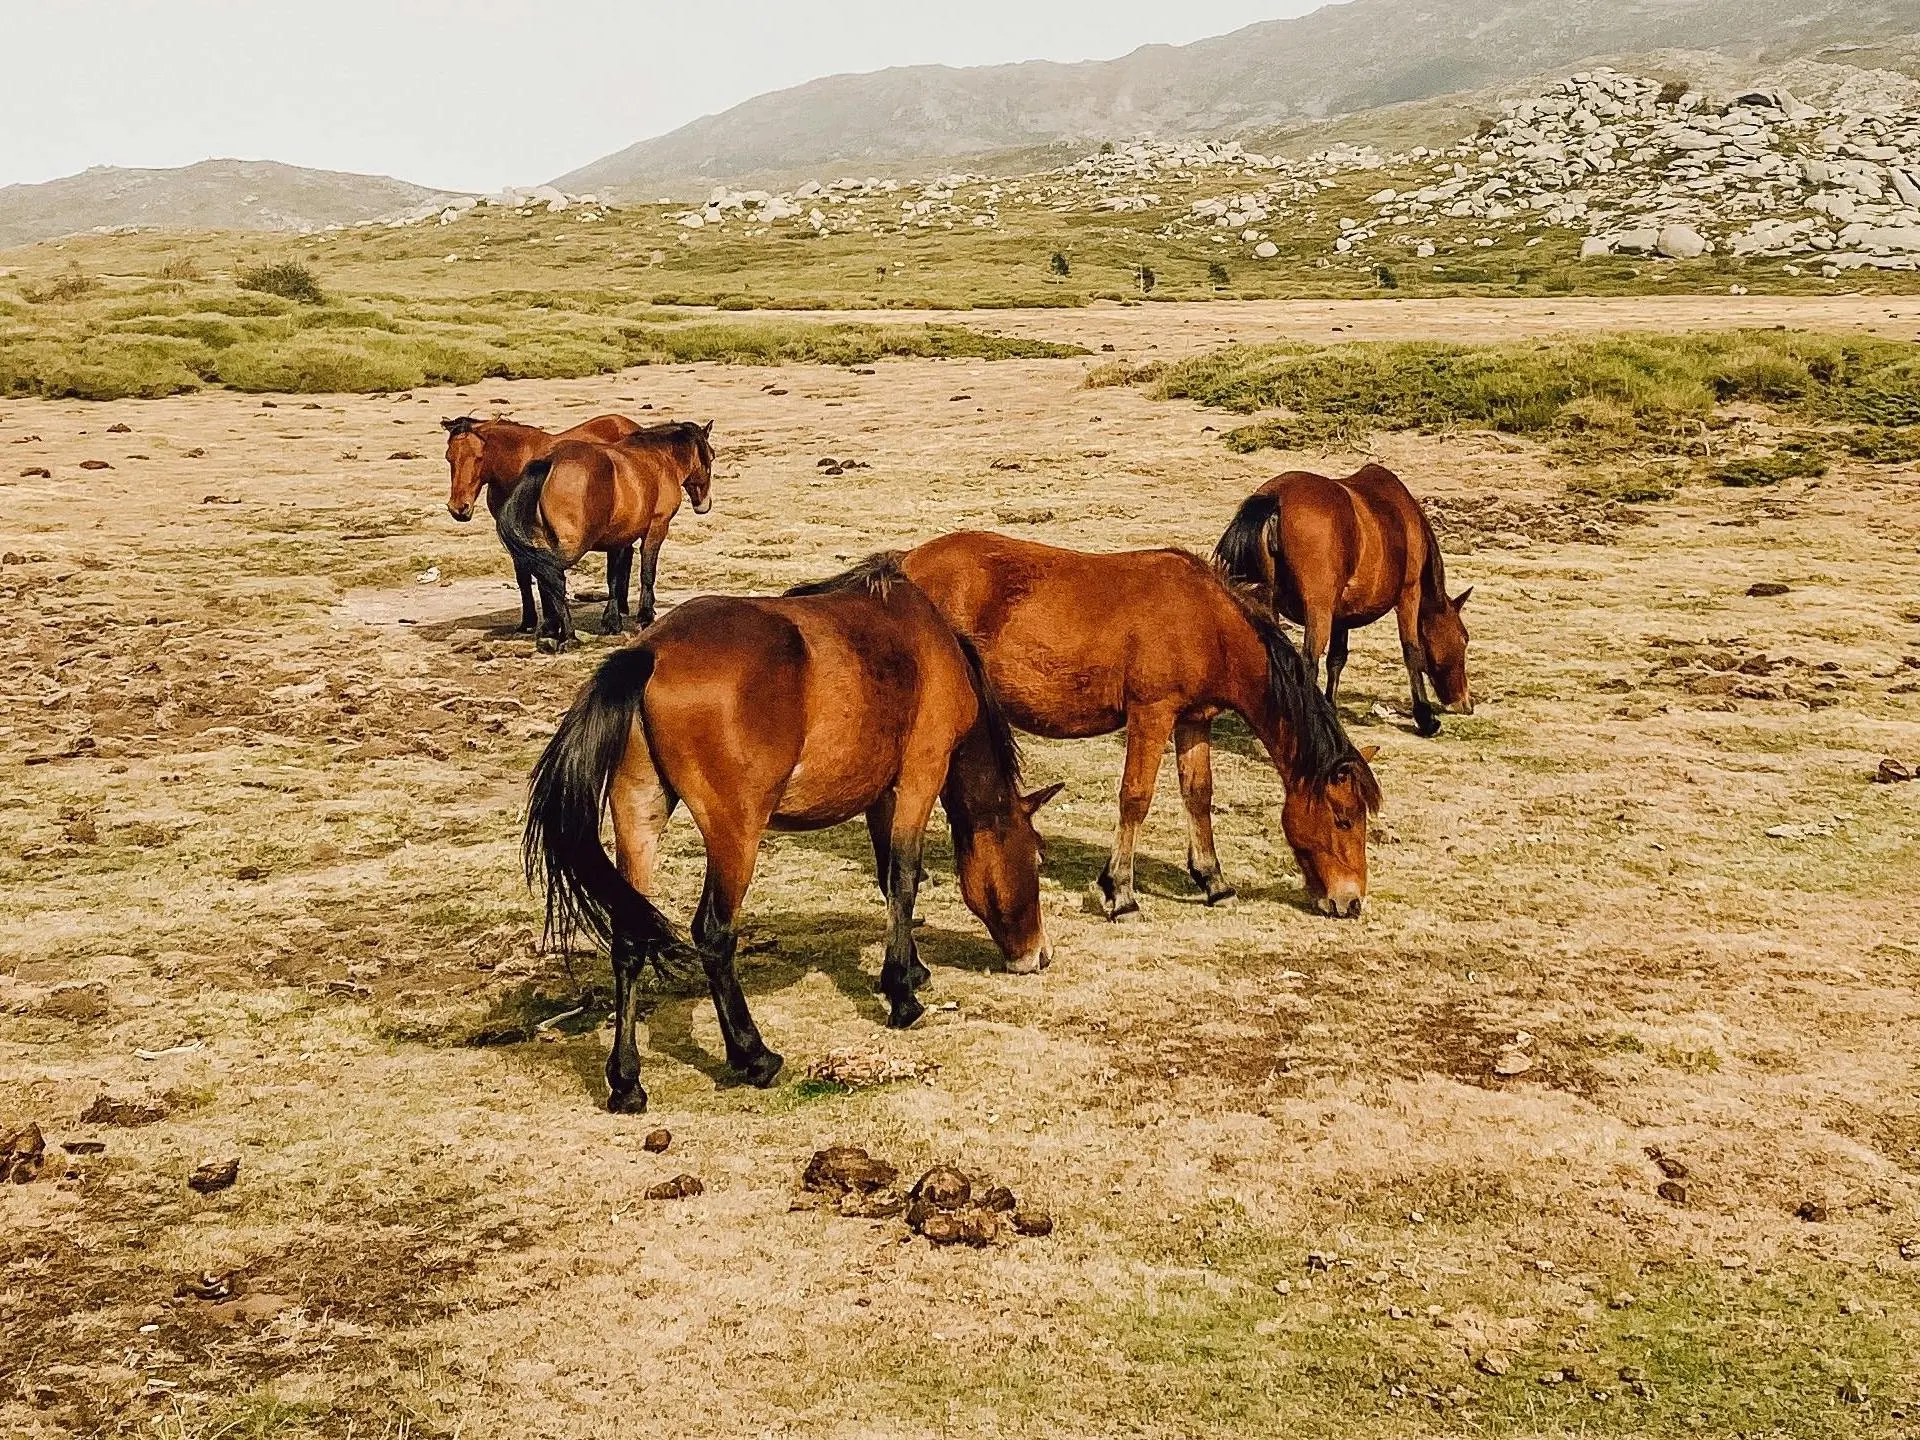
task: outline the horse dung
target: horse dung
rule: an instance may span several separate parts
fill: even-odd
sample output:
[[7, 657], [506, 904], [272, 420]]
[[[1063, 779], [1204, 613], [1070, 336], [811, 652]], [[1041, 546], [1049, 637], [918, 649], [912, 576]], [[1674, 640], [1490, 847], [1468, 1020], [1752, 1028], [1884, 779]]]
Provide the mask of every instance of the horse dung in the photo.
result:
[[229, 1188], [236, 1182], [240, 1165], [239, 1158], [229, 1158], [224, 1160], [206, 1162], [197, 1167], [187, 1179], [188, 1187], [200, 1194], [209, 1195]]

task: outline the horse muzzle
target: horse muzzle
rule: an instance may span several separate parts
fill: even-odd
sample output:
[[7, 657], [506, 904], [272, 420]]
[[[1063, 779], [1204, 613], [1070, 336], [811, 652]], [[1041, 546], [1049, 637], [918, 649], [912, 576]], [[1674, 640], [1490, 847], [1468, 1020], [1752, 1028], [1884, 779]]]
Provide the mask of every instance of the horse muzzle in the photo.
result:
[[457, 508], [452, 505], [448, 505], [448, 512], [452, 519], [460, 523], [467, 523], [472, 519], [473, 511], [471, 505]]
[[705, 515], [712, 509], [712, 499], [709, 495], [700, 500], [693, 502], [692, 509], [696, 515]]
[[1334, 918], [1357, 919], [1361, 916], [1363, 905], [1363, 896], [1356, 894], [1336, 896], [1331, 895], [1322, 897], [1316, 901], [1316, 907], [1320, 913]]
[[1018, 974], [1035, 974], [1048, 968], [1051, 963], [1051, 947], [1043, 940], [1034, 951], [1017, 959], [1008, 959], [1007, 966], [1009, 973]]
[[1447, 709], [1450, 713], [1469, 716], [1474, 713], [1474, 704], [1471, 694], [1462, 696], [1458, 701], [1448, 705]]

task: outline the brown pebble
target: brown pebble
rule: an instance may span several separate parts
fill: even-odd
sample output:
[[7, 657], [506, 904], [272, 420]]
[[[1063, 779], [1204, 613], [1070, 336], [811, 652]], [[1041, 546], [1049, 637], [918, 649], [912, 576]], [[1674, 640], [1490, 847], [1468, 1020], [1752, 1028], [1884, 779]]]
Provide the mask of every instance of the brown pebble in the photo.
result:
[[39, 1174], [44, 1162], [45, 1143], [43, 1134], [37, 1123], [30, 1123], [0, 1139], [0, 1181], [13, 1184], [30, 1184]]
[[697, 1177], [683, 1174], [651, 1187], [644, 1192], [644, 1198], [651, 1200], [667, 1200], [697, 1196], [704, 1193], [704, 1182]]
[[1798, 1206], [1795, 1213], [1797, 1218], [1806, 1223], [1825, 1223], [1829, 1217], [1827, 1208], [1819, 1202], [1807, 1199]]
[[101, 1092], [79, 1117], [81, 1123], [133, 1128], [158, 1122], [167, 1118], [173, 1107], [164, 1099], [157, 1096], [116, 1096]]
[[925, 1172], [910, 1192], [912, 1198], [924, 1201], [935, 1210], [954, 1211], [966, 1205], [971, 1198], [972, 1190], [971, 1180], [963, 1173], [951, 1166], [935, 1166]]
[[79, 468], [91, 471], [105, 470], [113, 468], [109, 462], [96, 459], [90, 459], [79, 462]]
[[650, 1153], [665, 1153], [671, 1144], [672, 1135], [669, 1129], [659, 1128], [648, 1133], [643, 1140], [643, 1149]]
[[814, 1153], [802, 1177], [803, 1188], [812, 1191], [875, 1191], [893, 1184], [898, 1178], [897, 1167], [870, 1156], [864, 1148], [852, 1146], [832, 1146]]
[[1655, 1158], [1655, 1164], [1664, 1177], [1671, 1179], [1683, 1180], [1689, 1177], [1689, 1169], [1684, 1163], [1670, 1156], [1662, 1155]]
[[188, 1187], [200, 1194], [210, 1194], [227, 1189], [236, 1182], [240, 1164], [238, 1157], [223, 1160], [205, 1162], [194, 1170], [187, 1180]]
[[1656, 1192], [1659, 1198], [1678, 1206], [1687, 1205], [1689, 1193], [1687, 1185], [1677, 1180], [1665, 1180], [1658, 1186]]
[[1511, 1362], [1499, 1351], [1487, 1351], [1476, 1361], [1476, 1367], [1484, 1374], [1497, 1377], [1507, 1375], [1511, 1368]]
[[1044, 1211], [1020, 1210], [1014, 1213], [1012, 1223], [1015, 1230], [1019, 1235], [1038, 1238], [1050, 1235], [1055, 1227], [1051, 1215]]
[[22, 478], [51, 478], [51, 471], [47, 467], [34, 466], [23, 469], [20, 473]]
[[1790, 587], [1784, 583], [1774, 582], [1756, 582], [1750, 586], [1747, 592], [1748, 597], [1763, 598], [1773, 597], [1789, 593]]
[[123, 422], [117, 422], [107, 427], [107, 433], [131, 433], [131, 427]]

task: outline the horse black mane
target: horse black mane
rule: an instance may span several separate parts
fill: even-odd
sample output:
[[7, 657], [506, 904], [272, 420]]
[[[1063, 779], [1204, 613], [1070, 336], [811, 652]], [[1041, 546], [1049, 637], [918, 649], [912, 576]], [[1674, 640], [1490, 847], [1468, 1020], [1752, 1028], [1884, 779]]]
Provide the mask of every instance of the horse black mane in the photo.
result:
[[468, 414], [461, 416], [441, 419], [440, 424], [451, 436], [455, 436], [473, 433], [476, 427], [482, 422], [479, 417]]
[[972, 638], [956, 630], [955, 637], [968, 663], [981, 709], [978, 725], [986, 738], [997, 769], [1011, 793], [1016, 793], [1022, 776], [1023, 758], [1014, 732], [988, 676], [982, 656]]
[[1209, 568], [1253, 627], [1267, 654], [1270, 698], [1291, 727], [1295, 740], [1297, 769], [1319, 786], [1331, 783], [1345, 770], [1352, 774], [1369, 812], [1378, 811], [1382, 798], [1371, 770], [1342, 727], [1335, 708], [1317, 686], [1305, 660], [1250, 587], [1230, 573], [1218, 559]]
[[1232, 581], [1249, 586], [1265, 586], [1267, 577], [1268, 526], [1279, 512], [1279, 500], [1276, 495], [1258, 490], [1241, 504], [1215, 547], [1214, 556], [1216, 567]]
[[712, 422], [703, 424], [691, 421], [661, 421], [638, 429], [620, 442], [624, 445], [656, 445], [671, 444], [684, 439], [693, 440], [703, 465], [711, 469], [712, 453], [710, 437]]
[[862, 591], [884, 599], [895, 584], [910, 584], [902, 565], [902, 551], [886, 551], [873, 554], [837, 575], [793, 587], [783, 593], [789, 597], [818, 596]]

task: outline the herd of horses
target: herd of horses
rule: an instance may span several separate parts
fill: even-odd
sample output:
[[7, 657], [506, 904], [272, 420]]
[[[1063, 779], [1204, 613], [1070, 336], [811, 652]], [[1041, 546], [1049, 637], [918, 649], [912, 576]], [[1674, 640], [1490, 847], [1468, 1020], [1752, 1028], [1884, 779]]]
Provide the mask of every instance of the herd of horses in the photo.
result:
[[[529, 882], [545, 884], [549, 940], [587, 932], [609, 947], [615, 988], [608, 1108], [644, 1111], [637, 1040], [642, 972], [679, 952], [676, 930], [649, 897], [665, 824], [683, 803], [703, 838], [707, 871], [691, 934], [714, 1000], [730, 1069], [755, 1086], [772, 1085], [784, 1064], [755, 1027], [735, 969], [736, 928], [765, 831], [813, 831], [864, 816], [890, 924], [880, 983], [892, 1027], [911, 1026], [924, 1011], [915, 993], [928, 978], [912, 938], [924, 833], [937, 798], [947, 816], [961, 894], [1016, 974], [1049, 965], [1038, 878], [1045, 849], [1033, 816], [1060, 786], [1023, 794], [1016, 730], [1058, 739], [1127, 733], [1117, 831], [1098, 885], [1110, 920], [1138, 917], [1132, 855], [1170, 738], [1189, 828], [1188, 871], [1210, 906], [1234, 899], [1213, 844], [1211, 723], [1231, 711], [1260, 739], [1282, 780], [1282, 825], [1312, 901], [1323, 914], [1357, 917], [1367, 890], [1367, 818], [1381, 806], [1371, 747], [1354, 747], [1333, 708], [1351, 630], [1395, 613], [1420, 734], [1439, 730], [1428, 682], [1448, 709], [1470, 711], [1462, 595], [1448, 596], [1438, 543], [1420, 505], [1393, 473], [1372, 464], [1343, 481], [1294, 472], [1262, 486], [1234, 514], [1210, 561], [1174, 548], [1095, 555], [977, 531], [952, 534], [772, 597], [700, 596], [655, 621], [657, 559], [683, 495], [699, 514], [711, 507], [712, 426], [603, 416], [561, 433], [473, 416], [447, 420], [451, 515], [468, 521], [483, 488], [521, 589], [523, 629], [558, 651], [573, 641], [566, 572], [593, 550], [607, 554], [606, 633], [625, 629], [633, 552], [641, 551], [640, 637], [601, 663], [563, 718], [532, 772], [523, 848]], [[1304, 656], [1279, 625], [1283, 617], [1304, 627]], [[613, 855], [600, 837], [610, 812]]]

